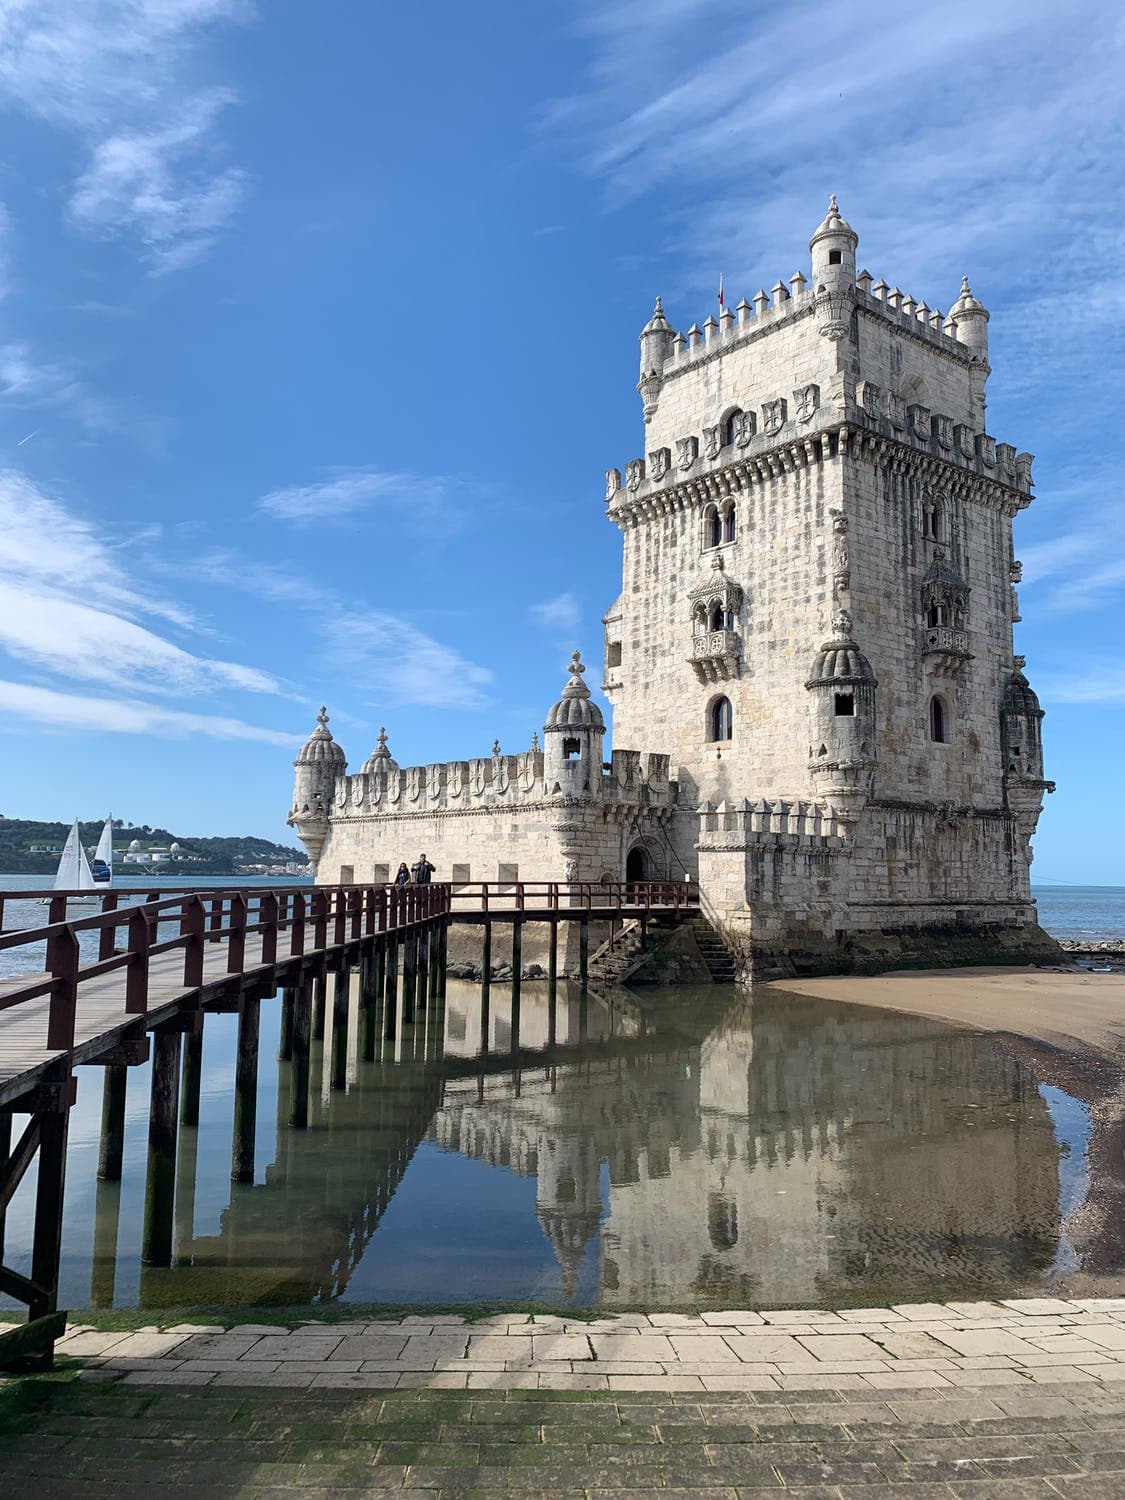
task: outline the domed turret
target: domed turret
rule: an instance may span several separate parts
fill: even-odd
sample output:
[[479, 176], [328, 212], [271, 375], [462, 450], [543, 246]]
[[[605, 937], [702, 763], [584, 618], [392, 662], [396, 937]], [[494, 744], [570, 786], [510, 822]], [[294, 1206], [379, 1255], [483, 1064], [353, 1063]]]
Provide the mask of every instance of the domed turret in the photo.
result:
[[1043, 766], [1041, 726], [1044, 715], [1037, 696], [1030, 686], [1022, 669], [1023, 659], [1017, 657], [1015, 669], [1004, 688], [1001, 704], [1001, 735], [1005, 778], [1010, 788], [1013, 781], [1042, 782]]
[[327, 710], [322, 705], [315, 729], [296, 757], [294, 803], [288, 822], [297, 831], [313, 865], [317, 860], [328, 832], [328, 814], [332, 801], [337, 777], [345, 774], [347, 765], [345, 753], [329, 731]]
[[337, 768], [346, 767], [346, 757], [342, 748], [334, 739], [328, 728], [329, 717], [323, 705], [317, 718], [317, 726], [299, 752], [294, 766], [321, 765], [330, 765]]
[[821, 805], [833, 808], [845, 821], [858, 817], [871, 793], [875, 756], [875, 691], [877, 683], [872, 667], [852, 637], [851, 617], [843, 611], [834, 622], [832, 638], [821, 645], [805, 685], [812, 696], [810, 712], [810, 768]]
[[380, 776], [385, 778], [399, 769], [398, 764], [393, 759], [389, 750], [385, 728], [381, 727], [379, 731], [376, 746], [361, 768], [364, 774]]
[[812, 236], [809, 246], [812, 257], [812, 288], [815, 293], [842, 291], [854, 286], [856, 275], [856, 250], [859, 237], [839, 212], [835, 195], [831, 195], [827, 214]]
[[672, 354], [673, 332], [664, 315], [661, 299], [657, 297], [653, 314], [640, 335], [640, 374], [637, 388], [642, 397], [645, 423], [649, 422], [655, 413], [662, 383], [664, 366]]
[[983, 362], [987, 363], [988, 351], [988, 330], [989, 314], [972, 292], [967, 276], [962, 278], [961, 294], [949, 313], [949, 319], [954, 324], [958, 341], [970, 348]]
[[576, 650], [572, 656], [569, 679], [560, 698], [551, 708], [544, 729], [545, 780], [549, 792], [560, 792], [572, 796], [600, 797], [602, 773], [602, 742], [605, 732], [603, 717], [583, 679], [585, 669]]

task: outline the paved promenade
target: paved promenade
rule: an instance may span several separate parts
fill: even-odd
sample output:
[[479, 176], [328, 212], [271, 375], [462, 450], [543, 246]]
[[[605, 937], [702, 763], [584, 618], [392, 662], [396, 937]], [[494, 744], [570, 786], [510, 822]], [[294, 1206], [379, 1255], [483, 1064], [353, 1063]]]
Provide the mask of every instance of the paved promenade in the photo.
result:
[[625, 1314], [588, 1320], [510, 1313], [471, 1322], [457, 1315], [330, 1323], [312, 1320], [293, 1331], [252, 1323], [231, 1326], [186, 1324], [129, 1333], [108, 1333], [72, 1326], [57, 1353], [80, 1360], [89, 1372], [120, 1373], [127, 1381], [189, 1386], [407, 1390], [411, 1389], [671, 1392], [898, 1391], [955, 1391], [967, 1385], [1035, 1387], [1119, 1382], [1125, 1398], [1125, 1298], [1068, 1301], [1042, 1298], [991, 1302], [924, 1303], [831, 1312], [800, 1311]]

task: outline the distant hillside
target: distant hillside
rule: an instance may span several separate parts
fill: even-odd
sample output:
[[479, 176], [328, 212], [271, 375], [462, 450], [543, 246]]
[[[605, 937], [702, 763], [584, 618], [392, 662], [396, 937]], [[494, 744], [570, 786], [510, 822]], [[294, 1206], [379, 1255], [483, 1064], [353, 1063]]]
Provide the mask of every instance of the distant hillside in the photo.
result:
[[[306, 863], [304, 851], [256, 837], [183, 837], [161, 827], [114, 825], [114, 871], [139, 875], [147, 871], [187, 878], [193, 875], [231, 875], [246, 871], [247, 867], [261, 865], [281, 867], [292, 862]], [[0, 818], [0, 873], [54, 874], [59, 854], [65, 841], [69, 827], [68, 823]], [[135, 840], [143, 852], [168, 851], [173, 843], [179, 846], [175, 857], [156, 860], [149, 864], [123, 863], [123, 856]], [[90, 850], [96, 845], [104, 819], [79, 822], [82, 843]]]

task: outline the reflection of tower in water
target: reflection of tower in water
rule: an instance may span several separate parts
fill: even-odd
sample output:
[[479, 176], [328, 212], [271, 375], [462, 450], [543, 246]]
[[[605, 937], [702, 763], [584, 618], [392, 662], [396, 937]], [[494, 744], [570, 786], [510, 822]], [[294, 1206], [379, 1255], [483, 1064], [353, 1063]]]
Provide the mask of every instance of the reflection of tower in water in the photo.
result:
[[538, 1159], [537, 1198], [538, 1221], [557, 1258], [562, 1271], [562, 1288], [568, 1298], [578, 1285], [578, 1268], [600, 1226], [602, 1205], [600, 1191], [599, 1160], [594, 1141], [589, 1136], [568, 1132], [550, 1132], [541, 1137]]

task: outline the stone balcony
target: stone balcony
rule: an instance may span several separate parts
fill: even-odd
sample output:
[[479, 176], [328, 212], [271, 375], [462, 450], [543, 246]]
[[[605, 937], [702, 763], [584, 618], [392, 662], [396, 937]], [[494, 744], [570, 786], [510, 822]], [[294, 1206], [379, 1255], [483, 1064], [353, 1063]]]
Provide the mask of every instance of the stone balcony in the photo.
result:
[[738, 677], [742, 648], [741, 639], [737, 632], [729, 630], [717, 630], [698, 634], [693, 637], [689, 660], [701, 682], [715, 682]]
[[955, 677], [966, 662], [972, 659], [973, 653], [968, 649], [967, 632], [946, 626], [926, 627], [924, 638], [923, 653], [928, 667], [938, 675], [951, 678]]

